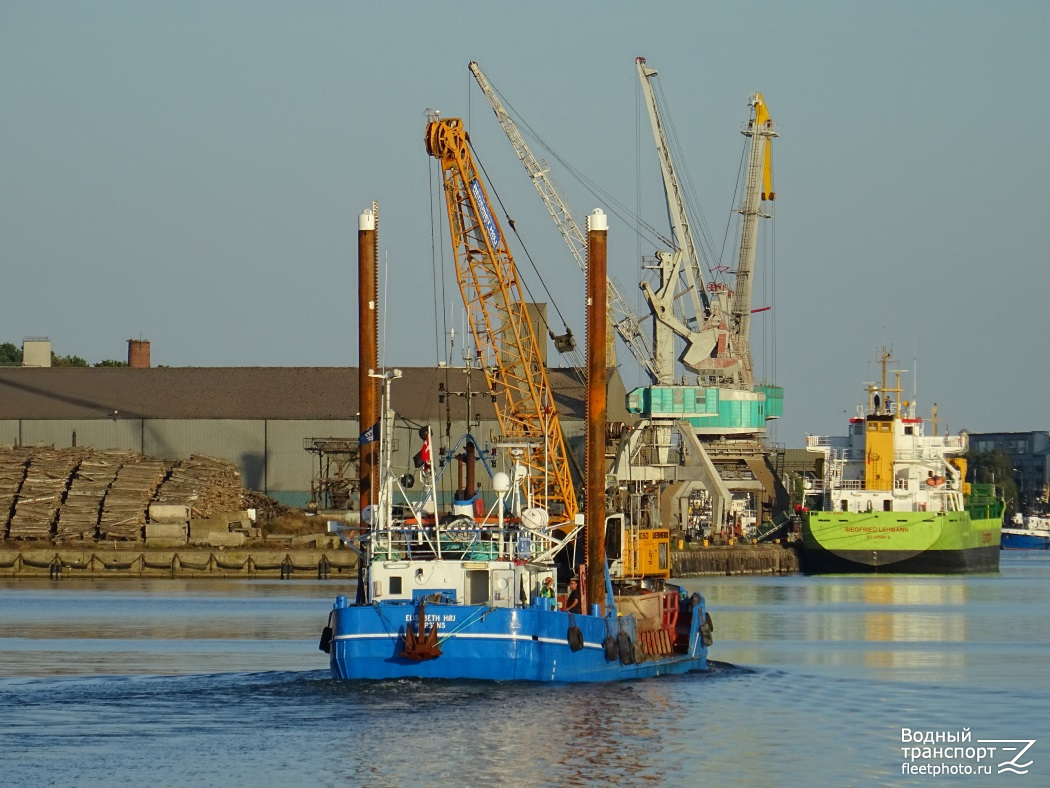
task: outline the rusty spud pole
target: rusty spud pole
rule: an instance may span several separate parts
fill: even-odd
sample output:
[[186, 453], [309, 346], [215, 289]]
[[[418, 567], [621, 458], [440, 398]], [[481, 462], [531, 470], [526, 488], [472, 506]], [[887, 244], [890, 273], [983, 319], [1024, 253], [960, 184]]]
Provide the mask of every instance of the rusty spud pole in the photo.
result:
[[596, 209], [587, 217], [587, 360], [586, 469], [587, 601], [591, 605], [598, 604], [604, 615], [606, 607], [605, 565], [605, 438], [607, 415], [606, 373], [607, 353], [607, 266], [606, 262], [607, 218], [601, 210]]
[[[377, 246], [377, 227], [378, 205], [374, 201], [371, 210], [361, 213], [359, 217], [358, 256], [359, 356], [358, 370], [359, 380], [359, 426], [362, 434], [371, 429], [379, 421], [377, 387], [376, 381], [368, 374], [378, 369], [378, 354], [377, 271], [378, 267]], [[376, 500], [376, 459], [378, 452], [378, 442], [374, 439], [359, 446], [359, 484], [361, 512]]]

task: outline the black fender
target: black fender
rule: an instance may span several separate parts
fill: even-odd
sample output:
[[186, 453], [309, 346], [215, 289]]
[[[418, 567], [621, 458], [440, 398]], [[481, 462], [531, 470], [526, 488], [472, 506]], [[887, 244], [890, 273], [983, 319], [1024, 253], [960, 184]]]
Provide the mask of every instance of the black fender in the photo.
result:
[[619, 659], [623, 665], [631, 665], [635, 663], [634, 643], [627, 632], [621, 631], [616, 638]]
[[578, 626], [572, 625], [568, 628], [567, 636], [567, 640], [571, 650], [574, 652], [580, 651], [584, 646], [584, 640], [582, 632]]

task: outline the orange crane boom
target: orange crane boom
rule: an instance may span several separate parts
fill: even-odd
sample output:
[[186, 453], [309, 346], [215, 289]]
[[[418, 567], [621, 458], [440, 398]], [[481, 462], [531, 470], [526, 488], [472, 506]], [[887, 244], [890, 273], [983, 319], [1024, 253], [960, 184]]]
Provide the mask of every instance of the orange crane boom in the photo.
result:
[[425, 139], [426, 151], [440, 162], [458, 281], [474, 341], [505, 441], [528, 444], [521, 460], [527, 467], [534, 505], [545, 506], [553, 524], [573, 522], [580, 508], [570, 470], [569, 457], [547, 374], [528, 312], [517, 270], [470, 151], [469, 138], [460, 118], [441, 119], [433, 116], [426, 126]]

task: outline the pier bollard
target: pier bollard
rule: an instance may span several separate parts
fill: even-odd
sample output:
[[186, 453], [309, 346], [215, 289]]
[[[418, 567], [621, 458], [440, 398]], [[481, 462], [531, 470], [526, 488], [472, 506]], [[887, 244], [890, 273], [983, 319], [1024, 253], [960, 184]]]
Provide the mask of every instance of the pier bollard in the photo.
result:
[[49, 576], [50, 580], [60, 580], [62, 567], [61, 560], [56, 557], [49, 566]]

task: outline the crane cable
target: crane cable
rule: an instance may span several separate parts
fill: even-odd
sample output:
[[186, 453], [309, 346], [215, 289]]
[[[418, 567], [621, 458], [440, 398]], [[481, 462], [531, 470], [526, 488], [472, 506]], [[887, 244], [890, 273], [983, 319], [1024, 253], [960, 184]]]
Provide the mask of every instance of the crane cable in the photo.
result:
[[648, 233], [648, 240], [654, 240], [669, 247], [673, 246], [673, 242], [658, 230], [641, 218], [637, 211], [632, 210], [570, 163], [549, 145], [544, 140], [528, 123], [499, 90], [493, 86], [493, 90], [498, 94], [508, 113], [514, 116], [516, 124], [524, 137], [528, 137], [563, 167], [593, 196], [608, 207], [608, 212], [620, 219], [640, 238], [647, 237], [639, 228], [643, 229]]
[[[571, 340], [572, 333], [558, 305], [533, 259], [529, 250], [517, 229], [515, 220], [511, 218], [500, 195], [493, 182], [489, 177], [479, 156], [474, 155], [475, 162], [481, 170], [490, 191], [495, 197], [506, 219], [508, 225], [514, 233], [522, 249], [542, 287]], [[570, 358], [572, 368], [578, 377], [583, 375], [584, 361], [574, 341], [572, 341], [572, 348], [564, 354]], [[535, 303], [536, 301], [527, 283], [519, 276], [520, 282], [530, 300]], [[543, 323], [548, 334], [553, 340], [555, 336], [545, 316], [541, 314], [539, 318]], [[467, 140], [472, 152], [477, 153], [469, 139]]]

